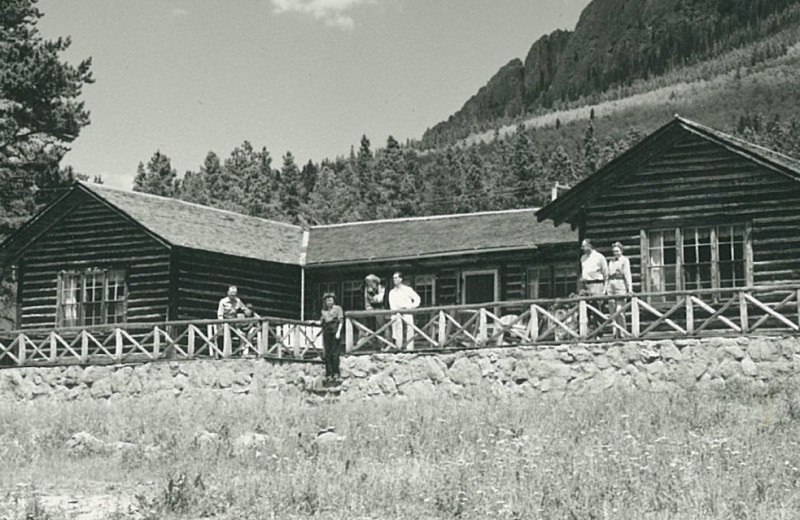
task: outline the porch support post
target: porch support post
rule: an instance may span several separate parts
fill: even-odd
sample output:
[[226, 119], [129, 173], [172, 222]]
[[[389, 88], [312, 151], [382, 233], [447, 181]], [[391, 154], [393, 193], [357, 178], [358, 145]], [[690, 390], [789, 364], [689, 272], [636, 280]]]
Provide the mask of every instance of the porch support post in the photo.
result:
[[638, 338], [640, 335], [640, 313], [639, 300], [637, 296], [633, 296], [631, 300], [631, 333], [634, 338]]

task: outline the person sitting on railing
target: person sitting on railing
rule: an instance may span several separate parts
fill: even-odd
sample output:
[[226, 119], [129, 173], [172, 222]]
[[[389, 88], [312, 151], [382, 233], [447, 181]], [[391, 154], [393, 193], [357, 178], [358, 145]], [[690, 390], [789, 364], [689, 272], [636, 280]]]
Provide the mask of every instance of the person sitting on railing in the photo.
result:
[[334, 383], [340, 380], [340, 357], [341, 343], [340, 345], [341, 332], [344, 320], [344, 312], [341, 306], [336, 305], [336, 296], [332, 293], [325, 293], [323, 296], [323, 308], [321, 312], [320, 324], [323, 330], [323, 339], [325, 370], [325, 384]]
[[[620, 242], [615, 242], [612, 246], [613, 257], [608, 262], [608, 279], [605, 292], [610, 296], [620, 296], [616, 298], [609, 299], [608, 305], [610, 314], [613, 314], [622, 308], [624, 303], [624, 297], [632, 294], [632, 279], [629, 259], [623, 255], [624, 248]], [[623, 312], [614, 319], [621, 329], [627, 330], [625, 313]], [[621, 333], [620, 328], [614, 327], [613, 335], [616, 339]]]
[[[421, 298], [414, 289], [408, 286], [403, 283], [403, 276], [401, 272], [395, 272], [393, 275], [393, 281], [394, 287], [389, 294], [389, 306], [391, 310], [400, 310], [417, 308], [420, 304]], [[402, 348], [405, 345], [408, 350], [413, 350], [414, 346], [414, 318], [413, 314], [401, 314], [399, 313], [392, 316], [392, 332], [394, 341], [398, 348]]]

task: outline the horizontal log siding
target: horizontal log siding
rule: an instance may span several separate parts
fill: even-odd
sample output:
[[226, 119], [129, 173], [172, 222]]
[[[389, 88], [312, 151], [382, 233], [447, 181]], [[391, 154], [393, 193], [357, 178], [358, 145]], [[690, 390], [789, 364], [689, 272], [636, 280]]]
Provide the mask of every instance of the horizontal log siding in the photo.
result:
[[81, 271], [93, 268], [121, 268], [127, 270], [127, 318], [129, 322], [167, 320], [168, 295], [169, 249], [153, 238], [136, 225], [89, 196], [84, 196], [57, 223], [34, 242], [19, 259], [22, 276], [19, 282], [21, 328], [56, 326], [58, 272], [63, 271]]
[[258, 315], [297, 319], [300, 315], [300, 267], [230, 256], [222, 254], [181, 248], [176, 256], [177, 273], [177, 314], [179, 320], [194, 319], [215, 319], [219, 300], [226, 295], [228, 285], [237, 285], [240, 299], [247, 304], [251, 304]]
[[610, 244], [618, 240], [624, 244], [631, 262], [635, 291], [641, 291], [640, 230], [720, 223], [739, 223], [752, 222], [752, 232], [755, 285], [800, 280], [800, 183], [744, 158], [718, 145], [693, 137], [688, 137], [670, 149], [652, 159], [631, 176], [589, 203], [584, 209], [583, 229], [585, 236], [592, 239], [600, 252], [610, 256]]
[[390, 289], [391, 273], [400, 270], [408, 276], [418, 274], [434, 274], [436, 278], [436, 305], [446, 305], [461, 304], [461, 272], [466, 271], [497, 269], [500, 282], [500, 300], [514, 300], [526, 298], [527, 268], [554, 263], [567, 263], [576, 261], [576, 244], [569, 243], [525, 251], [521, 251], [427, 258], [399, 263], [378, 263], [331, 267], [306, 266], [306, 312], [308, 317], [314, 317], [319, 310], [318, 287], [320, 283], [346, 280], [363, 279], [368, 273], [373, 273], [381, 277]]

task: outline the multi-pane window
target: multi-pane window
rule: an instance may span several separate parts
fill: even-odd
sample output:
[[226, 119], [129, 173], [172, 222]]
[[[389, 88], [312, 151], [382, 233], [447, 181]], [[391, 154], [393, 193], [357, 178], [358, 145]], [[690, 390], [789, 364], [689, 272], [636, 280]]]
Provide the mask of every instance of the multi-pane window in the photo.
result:
[[577, 270], [575, 265], [569, 264], [559, 264], [555, 265], [540, 266], [528, 269], [527, 274], [527, 297], [533, 299], [542, 298], [540, 299], [568, 297], [576, 291], [577, 281]]
[[421, 301], [420, 306], [433, 306], [435, 303], [435, 275], [427, 274], [422, 275], [415, 275], [413, 278], [412, 288], [419, 294]]
[[86, 326], [121, 323], [125, 321], [125, 307], [126, 297], [125, 274], [124, 270], [101, 270], [94, 269], [81, 272], [65, 272], [60, 274], [59, 281], [59, 294], [57, 319], [58, 325], [63, 327]]
[[716, 226], [702, 226], [650, 231], [646, 234], [648, 255], [643, 274], [646, 280], [645, 287], [648, 292], [664, 292], [680, 290], [694, 290], [747, 286], [746, 226], [725, 224]]
[[341, 304], [344, 310], [364, 310], [364, 281], [359, 279], [360, 280], [349, 280], [342, 282]]

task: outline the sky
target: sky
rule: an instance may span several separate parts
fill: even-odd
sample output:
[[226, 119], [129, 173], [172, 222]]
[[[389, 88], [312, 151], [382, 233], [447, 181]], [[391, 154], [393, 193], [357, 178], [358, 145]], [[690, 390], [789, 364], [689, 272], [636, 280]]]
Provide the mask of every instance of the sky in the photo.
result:
[[157, 150], [168, 156], [180, 177], [188, 170], [197, 171], [210, 150], [224, 158], [247, 139], [256, 149], [267, 147], [277, 168], [288, 150], [299, 164], [347, 154], [366, 134], [374, 148], [384, 146], [389, 135], [401, 142], [420, 138], [426, 129], [451, 116], [504, 65], [516, 57], [523, 60], [534, 40], [557, 29], [573, 29], [587, 0], [40, 0], [39, 30], [46, 39], [69, 35], [73, 44], [62, 57], [73, 65], [90, 56], [95, 83], [85, 87], [81, 98], [91, 113], [91, 124], [83, 129], [62, 162], [91, 177], [100, 175], [108, 186], [130, 189], [139, 162], [147, 162]]

